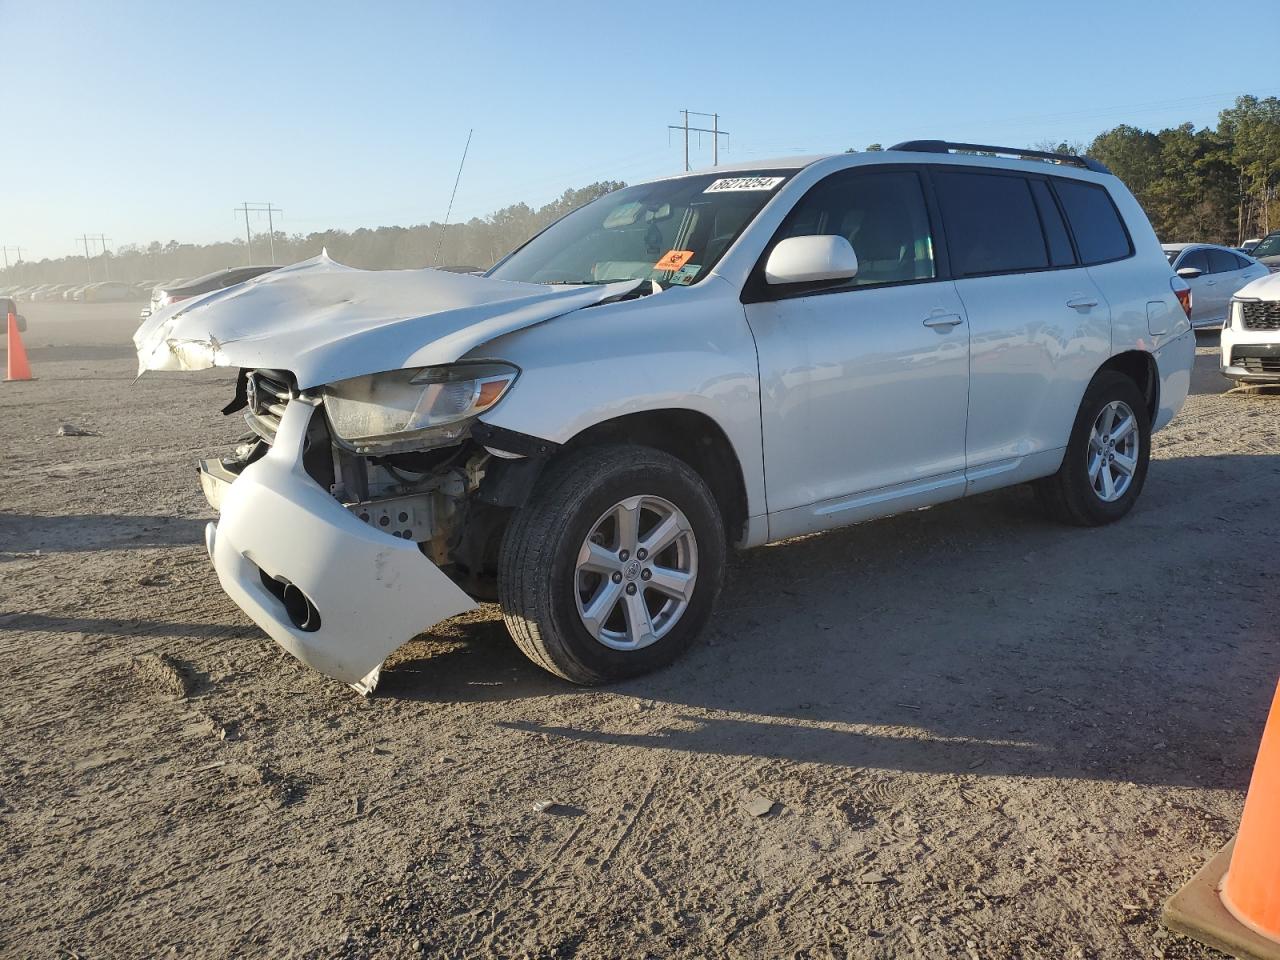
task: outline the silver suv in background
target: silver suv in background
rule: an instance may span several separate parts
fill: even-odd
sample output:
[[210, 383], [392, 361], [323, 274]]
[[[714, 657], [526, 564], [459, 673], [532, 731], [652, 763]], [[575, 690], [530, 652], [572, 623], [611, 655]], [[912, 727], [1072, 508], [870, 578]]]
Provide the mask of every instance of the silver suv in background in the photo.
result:
[[314, 668], [368, 692], [393, 649], [432, 624], [496, 595], [511, 636], [533, 662], [574, 683], [603, 683], [668, 664], [695, 641], [713, 612], [730, 547], [751, 547], [1031, 481], [1049, 514], [1071, 525], [1113, 523], [1132, 509], [1146, 481], [1152, 433], [1171, 421], [1187, 395], [1195, 346], [1188, 285], [1174, 274], [1140, 206], [1117, 178], [1091, 158], [920, 140], [884, 152], [790, 159], [683, 175], [617, 190], [562, 218], [480, 277], [429, 270], [362, 272], [320, 257], [158, 311], [134, 335], [141, 369], [238, 368], [237, 392], [223, 412], [242, 412], [256, 437], [231, 456], [201, 463], [201, 483], [221, 518], [207, 527], [206, 544], [222, 587], [275, 640]]

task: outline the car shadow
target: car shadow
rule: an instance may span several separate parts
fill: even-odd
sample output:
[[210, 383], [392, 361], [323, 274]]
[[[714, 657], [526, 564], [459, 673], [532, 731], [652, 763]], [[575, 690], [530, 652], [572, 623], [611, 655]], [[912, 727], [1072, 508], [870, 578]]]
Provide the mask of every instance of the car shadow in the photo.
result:
[[28, 515], [0, 511], [0, 555], [40, 552], [50, 553], [143, 548], [203, 543], [205, 520], [159, 515], [123, 515], [101, 514], [61, 515]]
[[[1124, 522], [1094, 530], [1063, 527], [1045, 520], [1028, 488], [1016, 488], [747, 552], [737, 557], [718, 610], [702, 642], [665, 671], [613, 685], [609, 691], [668, 706], [660, 730], [620, 722], [615, 730], [502, 718], [509, 728], [575, 741], [929, 773], [1070, 777], [1225, 788], [1244, 787], [1280, 662], [1273, 632], [1280, 606], [1268, 569], [1251, 558], [1269, 555], [1271, 530], [1280, 517], [1271, 494], [1280, 479], [1280, 456], [1239, 456], [1154, 460], [1142, 501]], [[451, 702], [595, 695], [560, 682], [524, 660], [507, 638], [496, 610], [487, 608], [467, 622], [450, 621], [444, 641], [417, 641], [410, 654], [383, 673], [381, 696]], [[1165, 597], [1195, 588], [1197, 603], [1166, 608]]]
[[68, 617], [43, 614], [0, 610], [0, 631], [52, 633], [78, 633], [114, 636], [162, 635], [176, 637], [212, 638], [262, 637], [261, 631], [253, 624], [233, 624], [139, 620], [135, 618]]

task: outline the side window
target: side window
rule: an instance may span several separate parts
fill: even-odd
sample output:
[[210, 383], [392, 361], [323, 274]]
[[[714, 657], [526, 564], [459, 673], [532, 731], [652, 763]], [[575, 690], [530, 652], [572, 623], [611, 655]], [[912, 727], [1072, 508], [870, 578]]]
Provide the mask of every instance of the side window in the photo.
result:
[[958, 277], [1046, 268], [1049, 264], [1045, 239], [1028, 181], [1022, 177], [968, 172], [936, 171], [933, 176], [946, 233], [953, 271]]
[[1247, 269], [1253, 265], [1250, 261], [1239, 255], [1233, 253], [1233, 256], [1236, 262], [1236, 269], [1242, 270]]
[[1083, 264], [1090, 265], [1126, 258], [1133, 252], [1127, 232], [1107, 190], [1099, 185], [1062, 178], [1055, 178], [1055, 187], [1072, 230]]
[[1209, 273], [1209, 262], [1206, 249], [1200, 248], [1191, 251], [1183, 256], [1182, 260], [1178, 264], [1178, 269], [1188, 268], [1193, 268], [1199, 270], [1203, 273]]
[[1046, 182], [1041, 180], [1030, 180], [1030, 185], [1044, 231], [1049, 253], [1051, 266], [1064, 266], [1076, 264], [1075, 257], [1067, 230], [1056, 202]]
[[918, 175], [911, 170], [837, 173], [818, 183], [799, 201], [780, 230], [777, 239], [814, 235], [840, 235], [849, 240], [858, 259], [858, 273], [849, 285], [864, 286], [932, 279], [936, 274], [929, 217]]
[[1235, 255], [1225, 250], [1211, 249], [1207, 251], [1210, 269], [1209, 273], [1220, 273], [1233, 272], [1241, 268], [1238, 264]]

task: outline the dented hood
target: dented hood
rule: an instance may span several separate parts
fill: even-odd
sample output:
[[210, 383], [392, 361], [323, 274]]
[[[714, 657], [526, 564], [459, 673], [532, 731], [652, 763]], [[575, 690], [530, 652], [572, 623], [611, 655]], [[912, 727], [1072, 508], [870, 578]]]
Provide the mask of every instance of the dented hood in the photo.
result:
[[148, 370], [200, 370], [218, 366], [279, 369], [293, 372], [301, 389], [386, 370], [450, 363], [495, 337], [631, 292], [645, 281], [625, 281], [603, 285], [559, 287], [486, 278], [431, 269], [366, 271], [338, 263], [323, 255], [158, 311], [141, 324], [133, 337], [139, 360], [139, 374]]

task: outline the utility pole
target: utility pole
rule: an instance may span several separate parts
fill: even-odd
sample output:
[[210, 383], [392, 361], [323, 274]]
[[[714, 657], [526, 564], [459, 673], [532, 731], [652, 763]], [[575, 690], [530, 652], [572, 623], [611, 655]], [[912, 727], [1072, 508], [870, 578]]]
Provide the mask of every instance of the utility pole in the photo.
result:
[[5, 245], [3, 249], [6, 273], [9, 269], [10, 265], [8, 258], [8, 250], [13, 248], [16, 252], [17, 258], [13, 265], [15, 267], [23, 262], [21, 247], [14, 245]]
[[246, 238], [248, 263], [252, 264], [253, 260], [252, 249], [252, 240], [249, 213], [266, 213], [268, 217], [269, 229], [269, 246], [272, 265], [276, 264], [276, 258], [274, 252], [274, 214], [284, 212], [281, 208], [274, 207], [272, 203], [255, 203], [245, 202], [240, 206], [232, 209], [236, 212], [242, 212], [245, 218]]
[[[718, 124], [718, 113], [704, 113], [685, 109], [681, 111], [683, 118], [683, 123], [678, 125], [674, 124], [668, 125], [668, 129], [682, 131], [684, 139], [684, 159], [686, 172], [690, 170], [689, 149], [689, 134], [692, 132], [700, 134], [704, 133], [711, 134], [713, 138], [713, 166], [718, 166], [718, 145], [720, 136], [728, 137], [728, 132], [720, 130]], [[712, 128], [690, 127], [689, 122], [690, 115], [712, 118], [713, 124]]]
[[269, 227], [269, 246], [272, 266], [276, 264], [276, 259], [274, 251], [274, 235], [273, 212], [281, 212], [278, 208], [274, 208], [269, 202], [267, 205], [267, 211]]
[[107, 253], [107, 244], [110, 238], [106, 238], [104, 234], [99, 234], [98, 238], [100, 242], [104, 264], [104, 278], [110, 280], [110, 262]]
[[234, 208], [237, 210], [243, 210], [245, 221], [248, 264], [252, 264], [252, 243], [249, 219], [249, 205], [246, 201], [240, 208]]
[[84, 247], [84, 252], [86, 267], [87, 278], [91, 283], [93, 279], [89, 252], [89, 244], [87, 234], [82, 235]]

